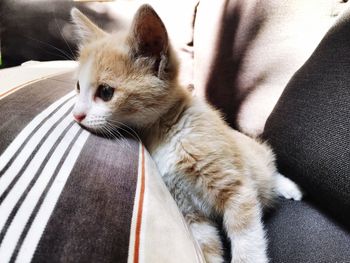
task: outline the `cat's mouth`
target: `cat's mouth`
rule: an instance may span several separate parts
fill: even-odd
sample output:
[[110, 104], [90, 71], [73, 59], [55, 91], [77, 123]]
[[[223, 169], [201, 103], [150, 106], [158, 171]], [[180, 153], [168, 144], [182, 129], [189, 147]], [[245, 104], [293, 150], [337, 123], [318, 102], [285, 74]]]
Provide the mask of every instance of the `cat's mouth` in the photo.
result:
[[92, 133], [97, 134], [99, 133], [98, 129], [87, 126], [80, 122], [77, 122], [78, 125], [82, 128]]
[[95, 134], [96, 133], [98, 133], [98, 130], [91, 127], [89, 127], [86, 125], [78, 121], [74, 121], [82, 128], [83, 128], [83, 129]]
[[77, 120], [77, 118], [75, 118], [75, 121], [83, 128], [89, 131], [95, 133], [99, 133], [104, 131], [102, 130], [107, 130], [107, 123], [104, 119], [100, 118], [91, 117], [87, 117], [82, 120]]
[[96, 127], [97, 126], [92, 126], [85, 124], [81, 122], [77, 122], [76, 120], [76, 122], [79, 126], [85, 130], [86, 130], [93, 134], [98, 135], [103, 135], [103, 131], [102, 126]]
[[130, 137], [130, 133], [122, 129], [120, 129], [117, 127], [112, 127], [100, 125], [98, 127], [94, 126], [90, 126], [80, 122], [77, 122], [83, 129], [89, 131], [90, 133], [95, 135], [101, 137], [109, 139], [118, 139], [128, 137]]

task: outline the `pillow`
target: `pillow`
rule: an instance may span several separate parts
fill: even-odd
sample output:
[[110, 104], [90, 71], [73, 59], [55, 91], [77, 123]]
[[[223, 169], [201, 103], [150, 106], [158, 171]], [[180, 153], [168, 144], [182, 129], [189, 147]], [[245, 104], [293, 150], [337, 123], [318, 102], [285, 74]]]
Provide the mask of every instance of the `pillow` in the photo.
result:
[[223, 1], [201, 0], [197, 12], [194, 35], [194, 78], [195, 90], [198, 95], [206, 96], [209, 101], [223, 112], [226, 120], [233, 127], [253, 136], [261, 135], [266, 121], [286, 85], [292, 76], [310, 56], [338, 15], [346, 6], [345, 1], [321, 0], [302, 0], [286, 1], [266, 0], [262, 1], [254, 0], [227, 0]]
[[[8, 89], [0, 90], [0, 257], [2, 261], [35, 262], [78, 262], [204, 262], [199, 246], [193, 239], [181, 214], [161, 178], [151, 158], [140, 142], [132, 138], [109, 139], [90, 134], [73, 121], [71, 110], [74, 103], [74, 90], [75, 81], [73, 72], [63, 73], [60, 69], [55, 75], [37, 76], [29, 81], [28, 66], [5, 70], [17, 74], [6, 74], [8, 83], [16, 77], [26, 81]], [[5, 80], [0, 77], [0, 88]], [[22, 72], [26, 76], [21, 78]]]
[[335, 215], [350, 222], [350, 136], [350, 44], [350, 10], [348, 10], [330, 30], [307, 62], [301, 67], [288, 84], [267, 122], [265, 127], [264, 136], [272, 146], [277, 155], [278, 166], [281, 171], [301, 185], [307, 194]]

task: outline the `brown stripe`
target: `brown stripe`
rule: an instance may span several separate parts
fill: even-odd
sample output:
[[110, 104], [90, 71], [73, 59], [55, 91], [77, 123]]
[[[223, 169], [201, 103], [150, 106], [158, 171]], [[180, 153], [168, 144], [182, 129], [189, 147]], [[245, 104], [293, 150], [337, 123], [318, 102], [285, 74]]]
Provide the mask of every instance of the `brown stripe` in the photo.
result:
[[[18, 86], [6, 91], [7, 92], [5, 92], [1, 94], [0, 95], [0, 99], [4, 97], [8, 94], [17, 90], [18, 89], [19, 89], [24, 86], [26, 85], [20, 85], [22, 86]], [[26, 83], [29, 84], [31, 83]]]
[[144, 145], [142, 145], [142, 154], [141, 152], [142, 163], [141, 170], [142, 168], [141, 175], [141, 182], [140, 195], [138, 205], [138, 210], [136, 226], [135, 242], [134, 251], [135, 256], [134, 257], [134, 263], [138, 263], [139, 261], [139, 256], [140, 250], [139, 252], [140, 243], [141, 223], [142, 219], [143, 205], [144, 198], [145, 184], [145, 162]]

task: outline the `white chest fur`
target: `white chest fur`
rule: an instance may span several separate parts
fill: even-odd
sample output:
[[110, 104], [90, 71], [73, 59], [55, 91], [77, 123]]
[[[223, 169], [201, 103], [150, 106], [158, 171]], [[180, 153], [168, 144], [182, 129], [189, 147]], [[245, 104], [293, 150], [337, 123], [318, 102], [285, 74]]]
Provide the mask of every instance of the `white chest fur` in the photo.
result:
[[191, 112], [187, 112], [168, 132], [166, 137], [154, 149], [151, 154], [158, 168], [163, 180], [174, 198], [181, 211], [185, 214], [192, 213], [194, 212], [208, 215], [211, 213], [209, 208], [197, 194], [195, 187], [188, 179], [188, 175], [181, 172], [179, 169], [178, 163], [182, 161], [180, 156], [184, 156], [182, 143], [182, 140], [187, 139], [192, 135], [195, 134], [192, 123], [193, 119]]

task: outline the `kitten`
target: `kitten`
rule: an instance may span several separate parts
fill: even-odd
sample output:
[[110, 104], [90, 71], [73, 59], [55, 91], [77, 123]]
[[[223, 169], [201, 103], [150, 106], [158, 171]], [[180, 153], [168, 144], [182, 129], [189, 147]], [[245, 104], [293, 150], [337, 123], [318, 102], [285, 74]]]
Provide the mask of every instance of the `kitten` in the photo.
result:
[[217, 218], [223, 219], [223, 225], [231, 241], [232, 255], [232, 262], [268, 262], [266, 251], [266, 240], [261, 218], [263, 208], [270, 206], [276, 194], [299, 201], [303, 195], [294, 183], [277, 172], [273, 153], [268, 145], [252, 139], [230, 128], [223, 120], [220, 114], [203, 100], [192, 96], [189, 91], [178, 84], [178, 63], [170, 44], [165, 26], [150, 5], [143, 5], [138, 9], [128, 34], [108, 34], [95, 25], [77, 9], [73, 9], [71, 13], [81, 40], [80, 45], [78, 77], [77, 89], [79, 94], [73, 112], [75, 120], [91, 131], [100, 132], [119, 126], [128, 125], [138, 130], [144, 143], [157, 165], [163, 179], [182, 212], [208, 263], [223, 262], [223, 249], [215, 222]]

